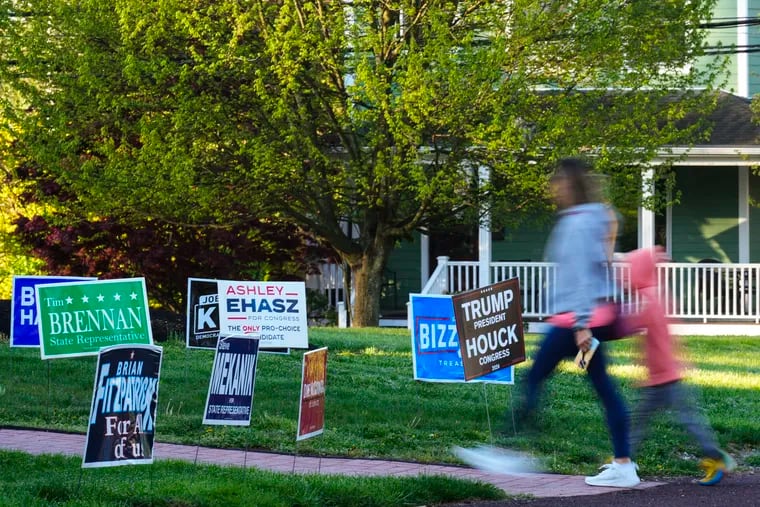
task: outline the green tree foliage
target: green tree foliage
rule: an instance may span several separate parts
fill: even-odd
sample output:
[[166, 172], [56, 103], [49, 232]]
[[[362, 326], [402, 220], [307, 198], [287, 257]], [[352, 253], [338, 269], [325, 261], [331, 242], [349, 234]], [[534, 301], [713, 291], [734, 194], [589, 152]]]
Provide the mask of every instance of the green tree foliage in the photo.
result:
[[[35, 275], [40, 274], [41, 262], [30, 255], [29, 249], [15, 233], [16, 228], [14, 223], [23, 209], [19, 197], [23, 191], [23, 185], [19, 185], [15, 175], [16, 159], [13, 154], [15, 139], [13, 135], [14, 127], [10, 121], [3, 114], [4, 107], [0, 112], [0, 299], [10, 299], [12, 288], [13, 276], [17, 274]], [[0, 80], [0, 104], [9, 104], [13, 103], [15, 108], [19, 107], [19, 96], [9, 89]], [[25, 211], [35, 211], [30, 208]]]
[[[105, 40], [118, 34], [114, 29], [95, 34], [104, 17], [96, 15], [87, 29], [99, 47], [82, 52], [66, 46], [84, 34], [82, 20], [75, 18], [87, 12], [73, 3], [15, 2], [6, 19], [9, 37], [26, 37], [26, 46], [15, 46], [16, 54], [6, 50], [5, 82], [16, 85], [2, 96], [3, 111], [7, 116], [0, 145], [5, 187], [3, 224], [5, 233], [0, 268], [9, 282], [13, 274], [36, 274], [32, 267], [50, 274], [106, 277], [145, 276], [153, 302], [175, 312], [183, 311], [182, 300], [189, 277], [293, 280], [314, 269], [314, 264], [333, 253], [317, 244], [298, 227], [276, 215], [256, 218], [233, 203], [224, 211], [240, 213], [235, 223], [208, 223], [191, 216], [193, 203], [175, 194], [171, 199], [179, 209], [172, 213], [152, 213], [143, 207], [127, 205], [113, 196], [129, 187], [129, 160], [114, 170], [126, 172], [120, 185], [108, 180], [92, 180], [85, 192], [55, 171], [56, 162], [70, 156], [73, 171], [89, 167], [88, 160], [98, 158], [91, 145], [122, 143], [117, 137], [129, 135], [129, 116], [141, 114], [121, 106], [123, 98], [111, 97], [114, 102], [87, 104], [87, 96], [105, 93], [92, 90], [114, 84], [116, 94], [129, 88], [127, 83], [118, 83], [122, 63], [109, 66], [109, 50], [117, 44]], [[75, 114], [62, 119], [66, 135], [55, 140], [73, 144], [73, 152], [64, 146], [41, 148], [37, 136], [45, 133], [33, 123], [18, 127], [28, 120], [37, 121], [36, 107], [52, 112], [69, 100], [68, 109]], [[50, 52], [70, 50], [68, 63], [82, 56], [81, 64], [91, 69], [87, 84], [81, 68], [55, 60]], [[163, 195], [148, 184], [151, 175], [141, 174], [145, 183], [135, 188], [140, 194], [151, 193], [150, 199]], [[60, 30], [36, 34], [40, 22], [60, 21]], [[43, 90], [40, 84], [56, 82], [59, 90]], [[45, 71], [56, 74], [54, 81], [40, 77]], [[86, 126], [86, 131], [75, 133], [76, 125]], [[45, 100], [57, 101], [48, 110]], [[36, 57], [23, 59], [27, 50]], [[142, 194], [128, 199], [147, 199]], [[119, 133], [108, 138], [108, 131]], [[176, 188], [167, 192], [184, 193]], [[10, 133], [21, 137], [17, 142]], [[111, 163], [118, 159], [112, 154]]]
[[[65, 226], [51, 224], [39, 215], [30, 219], [23, 217], [17, 220], [17, 236], [45, 265], [45, 272], [62, 275], [93, 276], [106, 279], [136, 276], [144, 276], [151, 299], [165, 309], [177, 313], [184, 313], [188, 277], [219, 279], [290, 280], [306, 274], [320, 259], [311, 259], [303, 234], [294, 226], [270, 220], [252, 222], [237, 231], [225, 227], [201, 229], [147, 221], [141, 224], [113, 218], [91, 221], [77, 221]], [[309, 249], [325, 255], [325, 250], [314, 245]]]
[[661, 146], [689, 142], [697, 128], [676, 128], [690, 109], [708, 110], [714, 96], [689, 90], [697, 84], [710, 88], [716, 69], [687, 67], [700, 53], [703, 35], [697, 25], [709, 17], [712, 1], [706, 0], [464, 0], [460, 1], [420, 0], [278, 0], [31, 0], [11, 2], [32, 14], [9, 23], [14, 36], [3, 57], [13, 60], [14, 84], [32, 106], [20, 117], [22, 146], [35, 165], [73, 194], [86, 212], [132, 220], [163, 220], [186, 224], [245, 224], [250, 217], [280, 213], [328, 243], [351, 269], [355, 284], [353, 325], [376, 325], [383, 269], [393, 247], [413, 232], [480, 217], [488, 210], [497, 226], [509, 225], [545, 207], [545, 177], [558, 157], [581, 152], [593, 153], [600, 170], [617, 174], [616, 183], [639, 181], [633, 177]]
[[0, 183], [0, 299], [10, 299], [12, 290], [13, 276], [18, 274], [35, 275], [42, 273], [43, 263], [32, 255], [28, 248], [16, 233], [15, 221], [18, 217], [17, 202], [7, 179]]

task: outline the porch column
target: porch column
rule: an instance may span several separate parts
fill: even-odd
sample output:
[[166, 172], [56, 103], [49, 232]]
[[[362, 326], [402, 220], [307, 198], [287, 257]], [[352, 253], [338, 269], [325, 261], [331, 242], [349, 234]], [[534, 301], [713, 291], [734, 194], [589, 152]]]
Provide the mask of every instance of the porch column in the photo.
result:
[[421, 262], [420, 266], [421, 270], [421, 288], [425, 286], [430, 277], [430, 264], [429, 260], [430, 256], [429, 249], [430, 251], [430, 237], [426, 234], [420, 234], [420, 246]]
[[[749, 88], [750, 74], [749, 56], [747, 52], [739, 52], [735, 55], [737, 68], [736, 85], [737, 95], [747, 98], [751, 97]], [[736, 28], [736, 45], [739, 47], [745, 47], [749, 45], [749, 28], [745, 23]], [[738, 19], [747, 19], [751, 16], [749, 6], [749, 0], [737, 0], [736, 5], [736, 14]], [[725, 42], [732, 43], [729, 40]]]
[[[654, 246], [655, 234], [655, 216], [653, 211], [640, 205], [638, 209], [638, 248], [645, 248]], [[646, 200], [654, 195], [654, 179], [653, 181], [654, 172], [652, 168], [642, 169], [642, 201]]]
[[[490, 269], [492, 257], [492, 249], [491, 220], [490, 213], [485, 213], [481, 219], [479, 224], [478, 247], [478, 260], [479, 266], [478, 273], [478, 287], [484, 287], [490, 284]], [[479, 170], [480, 181], [487, 181], [490, 177], [489, 168], [481, 166]]]
[[[492, 255], [492, 242], [490, 225], [490, 221], [485, 223], [485, 225], [481, 222], [479, 229], [479, 246], [478, 244], [479, 254], [478, 258], [479, 266], [479, 276], [478, 287], [484, 287], [490, 284], [490, 270]], [[488, 215], [483, 219], [488, 220]]]
[[750, 214], [749, 197], [749, 168], [746, 166], [740, 166], [738, 172], [738, 241], [739, 257], [738, 262], [742, 263], [746, 263], [750, 262], [750, 227], [749, 218]]

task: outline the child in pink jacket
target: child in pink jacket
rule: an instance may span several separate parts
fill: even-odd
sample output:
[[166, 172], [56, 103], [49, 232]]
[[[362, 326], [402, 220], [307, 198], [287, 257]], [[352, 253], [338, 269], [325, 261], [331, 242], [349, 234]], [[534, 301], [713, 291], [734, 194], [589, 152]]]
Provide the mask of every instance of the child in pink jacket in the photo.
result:
[[635, 456], [636, 451], [644, 436], [651, 416], [658, 410], [673, 410], [679, 421], [698, 443], [704, 456], [699, 465], [706, 472], [704, 477], [697, 482], [702, 485], [716, 485], [726, 473], [734, 469], [736, 465], [733, 459], [718, 446], [713, 430], [699, 409], [682, 380], [681, 365], [677, 357], [678, 339], [670, 333], [664, 303], [657, 290], [656, 263], [666, 260], [661, 246], [653, 249], [640, 249], [627, 254], [630, 265], [630, 282], [632, 287], [638, 291], [641, 305], [638, 312], [629, 317], [628, 324], [634, 329], [644, 330], [642, 345], [644, 360], [649, 375], [643, 384], [639, 402], [632, 417], [631, 432], [631, 454]]

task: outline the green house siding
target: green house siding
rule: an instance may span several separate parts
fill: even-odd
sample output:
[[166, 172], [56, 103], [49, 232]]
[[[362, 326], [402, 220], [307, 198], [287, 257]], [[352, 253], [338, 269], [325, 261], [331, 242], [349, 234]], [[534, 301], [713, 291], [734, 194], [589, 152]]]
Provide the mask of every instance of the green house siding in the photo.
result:
[[738, 262], [738, 169], [734, 167], [715, 167], [705, 168], [690, 167], [677, 169], [677, 186], [681, 193], [681, 202], [672, 207], [672, 257], [675, 262], [696, 262], [702, 259], [710, 258], [725, 262]]
[[[419, 293], [421, 289], [421, 258], [420, 235], [416, 232], [413, 240], [400, 243], [393, 251], [389, 259], [384, 275], [384, 282], [380, 305], [382, 313], [406, 311], [406, 304], [409, 300], [409, 293]], [[432, 270], [436, 266], [431, 266]]]
[[760, 176], [750, 173], [749, 178], [749, 193], [750, 199], [749, 222], [749, 238], [750, 262], [756, 263], [760, 262]]
[[[732, 27], [731, 29], [715, 29], [708, 31], [706, 44], [709, 46], [716, 46], [720, 45], [727, 48], [737, 44], [737, 29]], [[737, 0], [717, 0], [713, 9], [713, 21], [723, 21], [729, 19], [735, 19], [737, 16]], [[726, 82], [721, 86], [725, 90], [736, 93], [738, 86], [737, 78], [738, 74], [738, 59], [736, 54], [731, 54], [728, 58], [726, 73]], [[700, 59], [703, 63], [702, 65], [698, 64], [698, 67], [705, 68], [708, 62], [713, 57], [705, 57]]]
[[[740, 61], [746, 58], [748, 87], [749, 96], [753, 96], [760, 91], [760, 54], [751, 52], [743, 54], [733, 52], [727, 55], [728, 59], [725, 78], [725, 82], [721, 84], [721, 88], [737, 94], [740, 85], [738, 81], [740, 77], [739, 71]], [[731, 47], [740, 43], [751, 45], [760, 43], [760, 29], [756, 26], [751, 25], [746, 28], [747, 38], [746, 42], [739, 40], [739, 27], [718, 27], [709, 31], [707, 37], [707, 46], [720, 46], [730, 51]], [[745, 13], [739, 13], [737, 9], [737, 0], [717, 0], [713, 10], [713, 22], [724, 22], [745, 17]], [[760, 0], [747, 0], [748, 11], [746, 15], [750, 18], [760, 15]], [[710, 57], [702, 57], [697, 66], [704, 69]]]
[[498, 240], [494, 239], [492, 243], [492, 260], [496, 262], [501, 261], [530, 261], [535, 262], [543, 260], [543, 250], [550, 231], [551, 223], [543, 226], [532, 225], [530, 226], [526, 225], [511, 231], [505, 231], [504, 240]]
[[[748, 62], [749, 96], [751, 97], [760, 92], [760, 53], [752, 52], [747, 54]], [[760, 29], [756, 26], [750, 26], [748, 29], [748, 45], [760, 44]], [[760, 0], [749, 0], [748, 5], [749, 17], [754, 17], [760, 15]]]

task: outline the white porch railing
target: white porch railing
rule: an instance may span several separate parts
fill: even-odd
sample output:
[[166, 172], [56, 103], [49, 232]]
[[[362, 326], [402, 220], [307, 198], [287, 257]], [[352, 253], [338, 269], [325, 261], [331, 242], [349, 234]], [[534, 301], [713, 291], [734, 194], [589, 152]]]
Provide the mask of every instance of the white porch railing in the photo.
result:
[[314, 290], [323, 294], [327, 297], [329, 306], [336, 308], [339, 302], [343, 302], [343, 272], [341, 264], [331, 263], [324, 263], [319, 266], [319, 273], [311, 274], [306, 276], [305, 284], [306, 288]]
[[[693, 321], [745, 321], [760, 322], [760, 264], [722, 264], [662, 263], [657, 266], [658, 287], [661, 295], [668, 295], [667, 315], [672, 318]], [[554, 310], [551, 306], [555, 267], [552, 263], [538, 262], [493, 262], [490, 267], [491, 271], [490, 278], [492, 283], [516, 277], [520, 280], [523, 317], [540, 320], [551, 315]], [[421, 293], [432, 294], [452, 294], [477, 288], [479, 277], [479, 264], [475, 261], [450, 261], [445, 257], [438, 257], [439, 264]], [[636, 292], [627, 287], [629, 265], [623, 262], [613, 262], [610, 279], [612, 300], [622, 303], [625, 310], [636, 309], [640, 301]]]

